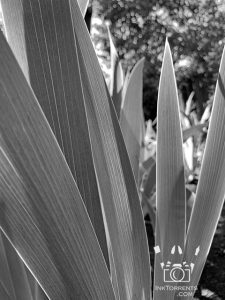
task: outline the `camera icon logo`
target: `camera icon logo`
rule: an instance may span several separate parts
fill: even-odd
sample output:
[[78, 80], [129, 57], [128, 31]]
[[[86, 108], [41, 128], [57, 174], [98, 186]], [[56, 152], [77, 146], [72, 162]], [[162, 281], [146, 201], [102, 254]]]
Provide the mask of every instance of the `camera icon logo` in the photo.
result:
[[191, 270], [190, 266], [186, 264], [172, 264], [169, 262], [165, 267], [163, 270], [164, 280], [164, 282], [190, 282], [190, 278]]
[[[161, 264], [161, 267], [163, 271], [163, 276], [164, 282], [190, 282], [191, 276], [191, 274], [193, 271], [195, 263], [192, 263], [188, 264], [185, 260], [183, 263], [173, 263], [173, 264], [169, 261], [167, 261], [166, 265], [163, 261]], [[179, 255], [182, 255], [183, 252], [180, 246], [173, 246], [171, 250], [171, 258], [175, 253], [177, 247]], [[161, 251], [159, 246], [153, 247], [156, 254], [160, 253]], [[200, 247], [198, 246], [195, 251], [194, 257], [198, 256], [198, 255], [200, 251]]]

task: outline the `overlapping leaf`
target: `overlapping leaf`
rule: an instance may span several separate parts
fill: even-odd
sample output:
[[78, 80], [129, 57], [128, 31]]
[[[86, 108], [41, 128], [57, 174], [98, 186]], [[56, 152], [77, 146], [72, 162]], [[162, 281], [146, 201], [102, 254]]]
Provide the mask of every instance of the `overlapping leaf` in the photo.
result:
[[[113, 116], [115, 124], [112, 124], [111, 115], [108, 101], [111, 101], [107, 93], [101, 71], [89, 36], [81, 16], [76, 1], [64, 1], [62, 6], [62, 1], [55, 1], [52, 7], [55, 8], [54, 12], [59, 17], [57, 21], [57, 37], [54, 42], [60, 43], [58, 39], [62, 30], [61, 26], [65, 26], [67, 30], [65, 35], [62, 35], [62, 48], [69, 56], [70, 60], [60, 55], [62, 65], [58, 69], [59, 76], [65, 63], [73, 76], [73, 72], [79, 75], [72, 84], [78, 84], [82, 78], [82, 92], [80, 95], [85, 102], [87, 116], [93, 154], [98, 183], [102, 199], [102, 205], [105, 210], [105, 217], [110, 235], [114, 262], [117, 279], [121, 299], [150, 299], [150, 275], [148, 251], [146, 238], [139, 200], [135, 184], [133, 184], [131, 189], [125, 180], [115, 139], [113, 126], [118, 126], [117, 130], [125, 157], [124, 163], [128, 165], [128, 174], [133, 178], [129, 168], [129, 162], [128, 158], [116, 116]], [[53, 35], [48, 26], [52, 17], [47, 10], [50, 1], [44, 1], [39, 3], [42, 12], [41, 16], [37, 7], [32, 6], [31, 13], [36, 7], [37, 13], [32, 21], [29, 29], [41, 20], [43, 21], [39, 38], [41, 42], [44, 37], [40, 34], [46, 24], [46, 28], [45, 37], [48, 32], [50, 39]], [[39, 80], [45, 80], [45, 76], [49, 76], [53, 74], [46, 71], [50, 60], [56, 63], [57, 59], [54, 55], [50, 55], [51, 47], [52, 43], [44, 40], [43, 47], [46, 51], [46, 43], [49, 54], [46, 58], [43, 54], [46, 52], [40, 51], [43, 56], [44, 64], [40, 65], [33, 59], [35, 66], [32, 70], [37, 70], [44, 67], [43, 77], [40, 78], [33, 74], [34, 78], [37, 82], [36, 85], [40, 84]], [[55, 111], [54, 116], [56, 116], [54, 125], [59, 127], [55, 132], [63, 150], [65, 151], [61, 132], [67, 127], [59, 128], [60, 123], [57, 119], [58, 115]], [[27, 46], [31, 46], [35, 45], [39, 50], [40, 45], [30, 33]], [[68, 6], [73, 16], [73, 27], [69, 25]], [[77, 53], [79, 57], [77, 68], [73, 68]], [[68, 39], [71, 45], [68, 50], [64, 44]], [[71, 40], [71, 29], [74, 31], [76, 38]], [[51, 109], [56, 111], [52, 102], [49, 110], [51, 119]], [[51, 99], [56, 100], [50, 88], [51, 96], [47, 100]], [[63, 14], [65, 23], [61, 21], [61, 13]], [[28, 49], [28, 56], [32, 53], [32, 49]], [[75, 96], [80, 96], [75, 89]], [[55, 91], [60, 88], [56, 84]], [[57, 67], [52, 63], [53, 70]], [[57, 105], [61, 108], [61, 102]], [[65, 123], [67, 119], [61, 120]], [[48, 81], [52, 82], [52, 77]], [[141, 226], [137, 221], [141, 221]], [[55, 82], [60, 84], [59, 80]], [[40, 94], [38, 98], [42, 99]], [[74, 88], [70, 87], [73, 92]], [[134, 189], [136, 192], [132, 193]]]
[[[3, 0], [2, 5], [6, 26], [7, 35], [9, 43], [25, 74], [29, 77], [30, 83], [47, 118], [62, 150], [72, 173], [74, 177], [86, 206], [107, 263], [108, 265], [108, 254], [104, 229], [100, 202], [97, 184], [93, 162], [85, 108], [84, 108], [82, 87], [78, 70], [78, 64], [70, 11], [69, 1], [51, 1], [47, 0], [41, 1], [20, 1], [16, 0], [8, 1]], [[87, 5], [88, 1], [79, 1], [83, 7]]]
[[[206, 260], [212, 241], [224, 202], [225, 192], [225, 131], [224, 127], [225, 117], [225, 55], [223, 52], [215, 94], [213, 107], [204, 156], [201, 170], [199, 183], [197, 189], [196, 196], [187, 235], [186, 249], [184, 259], [189, 263], [195, 264], [189, 285], [195, 286], [198, 282]], [[200, 251], [198, 252], [198, 246]]]
[[[137, 191], [132, 174], [128, 157], [114, 108], [110, 98], [90, 39], [86, 29], [80, 21], [80, 16], [77, 12], [76, 6], [76, 2], [71, 2], [75, 32], [77, 40], [77, 44], [80, 66], [85, 101], [94, 159], [97, 176], [101, 192], [106, 220], [108, 227], [114, 259], [115, 270], [120, 297], [122, 299], [150, 299], [150, 271], [148, 249], [142, 214]], [[110, 182], [105, 181], [108, 176], [110, 178]]]
[[93, 228], [78, 189], [62, 153], [34, 95], [2, 34], [0, 32], [0, 45], [1, 49], [0, 56], [0, 153], [0, 226], [9, 238], [44, 289], [50, 299], [111, 299], [115, 299], [106, 265]]

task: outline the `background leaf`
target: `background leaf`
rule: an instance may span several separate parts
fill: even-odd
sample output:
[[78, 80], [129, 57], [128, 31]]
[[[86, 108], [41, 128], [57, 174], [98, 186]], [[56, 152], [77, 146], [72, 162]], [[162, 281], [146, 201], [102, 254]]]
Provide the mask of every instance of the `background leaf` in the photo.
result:
[[140, 59], [142, 60], [138, 61], [131, 73], [127, 86], [125, 95], [123, 100], [120, 121], [121, 128], [125, 142], [126, 147], [128, 152], [132, 167], [137, 184], [138, 182], [139, 168], [140, 152], [143, 135], [142, 136], [143, 128], [143, 116], [142, 101], [143, 75], [144, 59]]

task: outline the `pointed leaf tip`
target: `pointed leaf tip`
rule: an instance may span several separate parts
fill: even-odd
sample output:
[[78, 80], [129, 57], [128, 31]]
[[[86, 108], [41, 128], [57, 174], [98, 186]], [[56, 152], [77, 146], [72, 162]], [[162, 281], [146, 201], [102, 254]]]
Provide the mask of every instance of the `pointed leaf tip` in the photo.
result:
[[[157, 143], [156, 166], [156, 205], [157, 209], [156, 220], [156, 243], [162, 250], [161, 257], [157, 256], [155, 262], [155, 285], [163, 285], [162, 271], [157, 268], [161, 262], [161, 258], [164, 262], [169, 260], [179, 262], [181, 257], [175, 250], [174, 245], [179, 245], [182, 250], [185, 242], [186, 222], [185, 184], [183, 160], [181, 127], [179, 113], [179, 106], [177, 89], [172, 57], [168, 41], [166, 40], [159, 87], [157, 114]], [[154, 299], [173, 299], [162, 291], [155, 291]]]
[[172, 55], [172, 54], [169, 42], [168, 43], [168, 38], [166, 38], [165, 44], [165, 48], [164, 53], [163, 62], [165, 61], [165, 57], [168, 56], [168, 59], [169, 57], [171, 63], [173, 64]]
[[89, 1], [90, 0], [78, 0], [78, 2], [81, 12], [83, 16], [84, 17], [86, 13], [88, 7]]

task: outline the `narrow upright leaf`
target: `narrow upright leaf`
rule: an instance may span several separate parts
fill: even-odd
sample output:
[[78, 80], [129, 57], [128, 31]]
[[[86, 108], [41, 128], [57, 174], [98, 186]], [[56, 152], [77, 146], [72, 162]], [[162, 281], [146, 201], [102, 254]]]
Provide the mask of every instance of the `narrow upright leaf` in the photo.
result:
[[[9, 43], [25, 74], [29, 74], [30, 83], [63, 152], [86, 206], [107, 263], [108, 263], [108, 254], [104, 229], [100, 202], [91, 149], [85, 109], [83, 101], [82, 90], [78, 68], [78, 61], [74, 33], [72, 26], [71, 15], [69, 1], [54, 0], [30, 1], [10, 0], [12, 1], [3, 0], [2, 3], [3, 12], [6, 23], [6, 30]], [[16, 36], [16, 34], [19, 26], [20, 30]], [[85, 4], [88, 1], [80, 1]], [[84, 23], [83, 18], [80, 22]]]
[[137, 184], [138, 182], [139, 166], [141, 143], [143, 142], [142, 138], [143, 126], [143, 110], [142, 105], [143, 83], [143, 75], [144, 59], [140, 59], [137, 63], [131, 73], [127, 87], [125, 96], [123, 100], [121, 114], [120, 119], [120, 123], [123, 135], [129, 156]]
[[[171, 250], [175, 245], [176, 249], [179, 245], [183, 251], [184, 247], [186, 229], [185, 210], [186, 206], [185, 199], [185, 187], [183, 162], [182, 141], [181, 128], [179, 116], [178, 97], [171, 52], [168, 42], [166, 41], [160, 81], [159, 88], [157, 115], [157, 143], [156, 166], [156, 193], [157, 197], [156, 208], [156, 245], [160, 247], [161, 252], [156, 254], [155, 265], [155, 285], [159, 286], [163, 285], [163, 272], [160, 263], [169, 261], [172, 263], [179, 263], [180, 259], [178, 251], [171, 256]], [[163, 291], [155, 290], [154, 300], [172, 299], [170, 293]]]
[[122, 65], [119, 59], [116, 48], [115, 48], [109, 28], [108, 27], [108, 32], [110, 43], [110, 53], [111, 61], [110, 82], [110, 94], [112, 98], [115, 108], [118, 118], [120, 117], [122, 100], [122, 93], [124, 82], [124, 73], [122, 67]]
[[0, 142], [0, 227], [9, 238], [50, 299], [61, 300], [84, 299], [88, 300], [93, 299], [98, 300], [115, 299], [108, 271], [92, 225], [78, 189], [63, 155], [30, 86], [27, 82], [8, 45], [0, 31]]
[[[199, 182], [197, 189], [196, 196], [187, 235], [186, 249], [184, 258], [187, 262], [195, 264], [189, 285], [197, 285], [207, 257], [213, 238], [223, 205], [225, 196], [225, 126], [224, 128], [225, 120], [225, 53], [223, 52], [216, 89], [211, 118], [209, 127], [207, 140], [202, 165]], [[197, 247], [200, 247], [199, 255], [195, 255]]]

